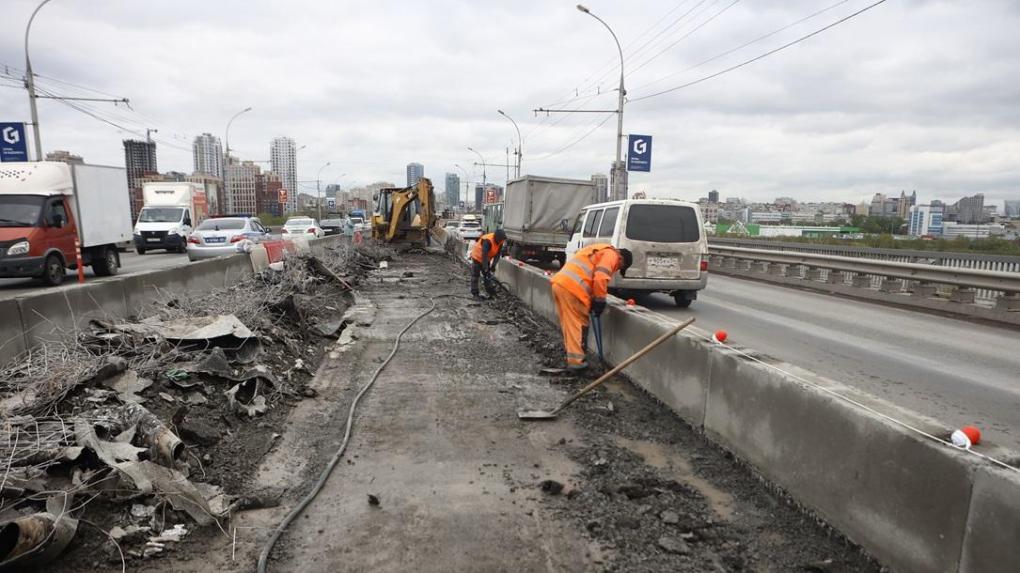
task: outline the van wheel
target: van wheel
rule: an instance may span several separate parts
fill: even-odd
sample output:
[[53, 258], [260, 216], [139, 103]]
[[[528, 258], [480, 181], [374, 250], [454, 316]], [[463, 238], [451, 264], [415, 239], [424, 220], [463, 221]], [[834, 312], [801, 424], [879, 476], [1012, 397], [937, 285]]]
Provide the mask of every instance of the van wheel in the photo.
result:
[[115, 249], [104, 248], [101, 254], [102, 256], [92, 264], [93, 272], [98, 276], [111, 276], [116, 274], [119, 267], [117, 254]]
[[136, 247], [135, 250], [138, 255], [143, 255], [146, 253], [146, 249], [142, 247]]
[[688, 308], [694, 300], [689, 298], [682, 294], [675, 294], [674, 299], [675, 303], [678, 308]]
[[50, 286], [56, 286], [61, 284], [65, 278], [66, 272], [63, 262], [59, 256], [55, 254], [50, 254], [45, 260], [43, 273], [40, 277], [43, 282]]
[[565, 265], [566, 261], [566, 253], [557, 253], [556, 257], [555, 258], [558, 262], [560, 268], [561, 268]]

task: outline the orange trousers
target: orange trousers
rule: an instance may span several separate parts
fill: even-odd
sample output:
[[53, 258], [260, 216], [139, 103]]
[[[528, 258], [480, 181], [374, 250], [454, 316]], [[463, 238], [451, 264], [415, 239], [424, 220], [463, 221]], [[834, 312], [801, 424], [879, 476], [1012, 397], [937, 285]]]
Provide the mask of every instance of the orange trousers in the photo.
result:
[[585, 364], [585, 355], [583, 347], [583, 333], [589, 322], [589, 308], [584, 303], [566, 289], [553, 283], [552, 292], [560, 323], [566, 354], [566, 361], [569, 366], [579, 366]]

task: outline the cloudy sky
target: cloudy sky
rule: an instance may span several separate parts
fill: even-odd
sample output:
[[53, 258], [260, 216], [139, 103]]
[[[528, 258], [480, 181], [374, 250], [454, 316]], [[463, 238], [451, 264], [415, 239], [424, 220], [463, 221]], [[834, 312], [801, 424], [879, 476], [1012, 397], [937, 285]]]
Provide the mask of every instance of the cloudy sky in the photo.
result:
[[[310, 180], [327, 160], [322, 180], [348, 186], [383, 179], [402, 183], [405, 163], [418, 160], [441, 188], [443, 175], [459, 164], [481, 179], [471, 145], [490, 163], [503, 163], [517, 136], [510, 122], [495, 111], [502, 108], [521, 125], [525, 173], [586, 178], [608, 170], [614, 154], [616, 122], [612, 115], [582, 113], [536, 117], [533, 108], [613, 109], [617, 103], [618, 55], [607, 30], [568, 0], [291, 1], [235, 0], [52, 0], [36, 17], [31, 36], [32, 60], [41, 88], [63, 96], [106, 97], [81, 87], [130, 99], [132, 109], [105, 103], [76, 103], [119, 128], [53, 100], [39, 100], [44, 151], [67, 149], [94, 163], [123, 165], [122, 140], [156, 127], [160, 170], [192, 171], [191, 140], [205, 131], [222, 137], [228, 117], [247, 106], [254, 107], [231, 128], [231, 146], [245, 159], [266, 160], [271, 137], [288, 134], [307, 147], [299, 153], [299, 180]], [[613, 26], [624, 47], [628, 99], [623, 131], [654, 136], [652, 173], [631, 174], [631, 189], [692, 199], [712, 190], [757, 201], [788, 195], [800, 199], [860, 201], [874, 193], [916, 189], [922, 201], [980, 192], [995, 202], [1020, 196], [1020, 3], [1013, 0], [890, 0], [804, 42], [719, 77], [647, 99], [640, 98], [692, 82], [765, 53], [870, 5], [875, 0], [589, 0], [589, 8]], [[28, 121], [26, 92], [0, 76], [0, 121]], [[24, 59], [20, 32], [0, 35], [0, 73], [21, 77]], [[25, 24], [39, 0], [1, 0], [9, 32]], [[503, 183], [506, 168], [490, 166], [487, 178]]]

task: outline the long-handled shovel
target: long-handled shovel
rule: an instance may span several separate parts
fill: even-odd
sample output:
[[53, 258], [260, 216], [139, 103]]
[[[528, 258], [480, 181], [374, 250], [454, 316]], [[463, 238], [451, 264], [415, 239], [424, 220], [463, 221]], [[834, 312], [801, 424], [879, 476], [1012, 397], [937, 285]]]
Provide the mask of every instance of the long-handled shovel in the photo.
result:
[[551, 411], [537, 410], [526, 410], [518, 411], [518, 417], [523, 420], [548, 420], [555, 419], [561, 411], [569, 405], [605, 382], [629, 365], [640, 358], [671, 337], [694, 322], [695, 318], [690, 318], [659, 337], [606, 373], [579, 391], [562, 402], [558, 407]]

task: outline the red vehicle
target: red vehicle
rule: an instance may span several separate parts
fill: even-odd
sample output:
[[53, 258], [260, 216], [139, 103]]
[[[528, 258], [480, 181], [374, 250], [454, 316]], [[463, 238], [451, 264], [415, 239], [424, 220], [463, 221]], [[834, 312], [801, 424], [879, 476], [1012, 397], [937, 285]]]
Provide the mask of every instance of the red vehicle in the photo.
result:
[[60, 284], [66, 275], [66, 270], [78, 268], [78, 249], [75, 242], [80, 243], [81, 264], [92, 268], [97, 276], [115, 275], [120, 265], [117, 243], [131, 240], [132, 230], [129, 199], [125, 170], [120, 168], [89, 165], [72, 165], [56, 162], [17, 162], [0, 164], [0, 278], [38, 278], [50, 285]]

